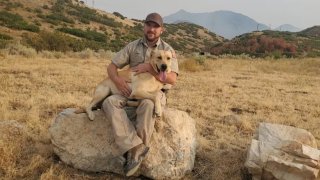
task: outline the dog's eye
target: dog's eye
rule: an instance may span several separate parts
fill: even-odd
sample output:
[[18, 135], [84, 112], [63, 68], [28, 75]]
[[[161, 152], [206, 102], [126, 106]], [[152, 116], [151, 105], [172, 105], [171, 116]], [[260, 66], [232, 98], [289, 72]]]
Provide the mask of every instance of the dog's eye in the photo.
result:
[[158, 56], [158, 59], [161, 59], [161, 56]]
[[168, 57], [167, 56], [167, 60], [170, 60], [172, 58]]

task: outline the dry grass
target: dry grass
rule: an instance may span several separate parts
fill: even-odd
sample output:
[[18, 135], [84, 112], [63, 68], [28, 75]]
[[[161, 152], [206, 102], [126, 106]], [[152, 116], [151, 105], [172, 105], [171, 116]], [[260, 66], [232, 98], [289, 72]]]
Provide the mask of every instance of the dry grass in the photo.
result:
[[[197, 125], [199, 144], [197, 152], [194, 171], [185, 177], [188, 179], [241, 179], [247, 149], [253, 134], [259, 122], [271, 122], [289, 125], [309, 130], [316, 137], [318, 145], [320, 141], [320, 97], [320, 59], [273, 60], [240, 60], [224, 59], [207, 61], [200, 65], [190, 60], [181, 61], [181, 72], [178, 78], [178, 83], [169, 93], [168, 106], [188, 112], [195, 120]], [[94, 58], [83, 60], [67, 58], [57, 59], [51, 59], [35, 58], [31, 59], [8, 56], [0, 60], [0, 121], [9, 120], [15, 120], [25, 125], [28, 131], [24, 133], [12, 133], [5, 131], [8, 138], [0, 138], [0, 176], [4, 179], [122, 179], [122, 177], [110, 173], [92, 174], [73, 169], [59, 162], [53, 154], [48, 133], [48, 128], [52, 120], [58, 112], [65, 108], [83, 106], [89, 102], [95, 85], [104, 78], [107, 64], [111, 61]]]

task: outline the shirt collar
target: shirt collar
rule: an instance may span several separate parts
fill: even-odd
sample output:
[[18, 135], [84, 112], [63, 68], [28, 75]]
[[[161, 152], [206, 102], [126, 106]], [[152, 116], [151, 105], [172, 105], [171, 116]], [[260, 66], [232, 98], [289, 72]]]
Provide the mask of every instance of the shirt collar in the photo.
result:
[[[147, 47], [148, 47], [146, 38], [144, 37], [143, 36], [141, 43]], [[159, 38], [154, 47], [158, 47], [161, 41], [161, 38]]]

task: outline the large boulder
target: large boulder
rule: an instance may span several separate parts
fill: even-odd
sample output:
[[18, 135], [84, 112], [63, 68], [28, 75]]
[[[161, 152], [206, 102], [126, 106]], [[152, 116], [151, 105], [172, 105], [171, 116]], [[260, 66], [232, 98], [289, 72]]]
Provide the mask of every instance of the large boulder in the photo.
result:
[[306, 131], [306, 130], [283, 125], [266, 123], [261, 123], [248, 151], [247, 158], [245, 164], [252, 176], [254, 180], [266, 179], [265, 180], [271, 179], [288, 180], [303, 180], [307, 179], [309, 180], [316, 179], [318, 175], [320, 166], [319, 162], [320, 158], [320, 152], [317, 148], [317, 144], [315, 139], [310, 132]]
[[[66, 109], [58, 115], [53, 122], [49, 130], [54, 148], [54, 152], [59, 156], [62, 161], [76, 168], [87, 171], [96, 172], [106, 171], [121, 174], [123, 175], [123, 166], [126, 160], [121, 156], [115, 157], [113, 152], [116, 148], [113, 136], [111, 122], [105, 118], [102, 110], [95, 111], [95, 121], [90, 121], [85, 113], [75, 114], [73, 109]], [[196, 150], [196, 132], [194, 120], [185, 112], [168, 108], [166, 108], [163, 117], [156, 121], [155, 127], [150, 144], [150, 149], [146, 158], [143, 162], [139, 171], [134, 175], [143, 175], [150, 178], [159, 179], [169, 179], [180, 178], [193, 169]]]

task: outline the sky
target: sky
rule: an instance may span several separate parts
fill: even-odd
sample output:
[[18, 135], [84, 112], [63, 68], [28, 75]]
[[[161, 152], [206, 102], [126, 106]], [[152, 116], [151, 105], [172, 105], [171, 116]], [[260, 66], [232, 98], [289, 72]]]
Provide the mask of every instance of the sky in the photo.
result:
[[94, 3], [94, 8], [100, 9], [110, 13], [117, 12], [131, 19], [133, 18], [143, 20], [148, 13], [157, 12], [164, 17], [183, 9], [189, 12], [194, 13], [213, 12], [219, 10], [228, 10], [245, 15], [260, 23], [262, 23], [272, 28], [275, 28], [283, 24], [290, 24], [302, 29], [304, 29], [316, 25], [320, 25], [320, 0], [160, 0], [156, 1], [148, 0], [84, 0], [91, 8]]

